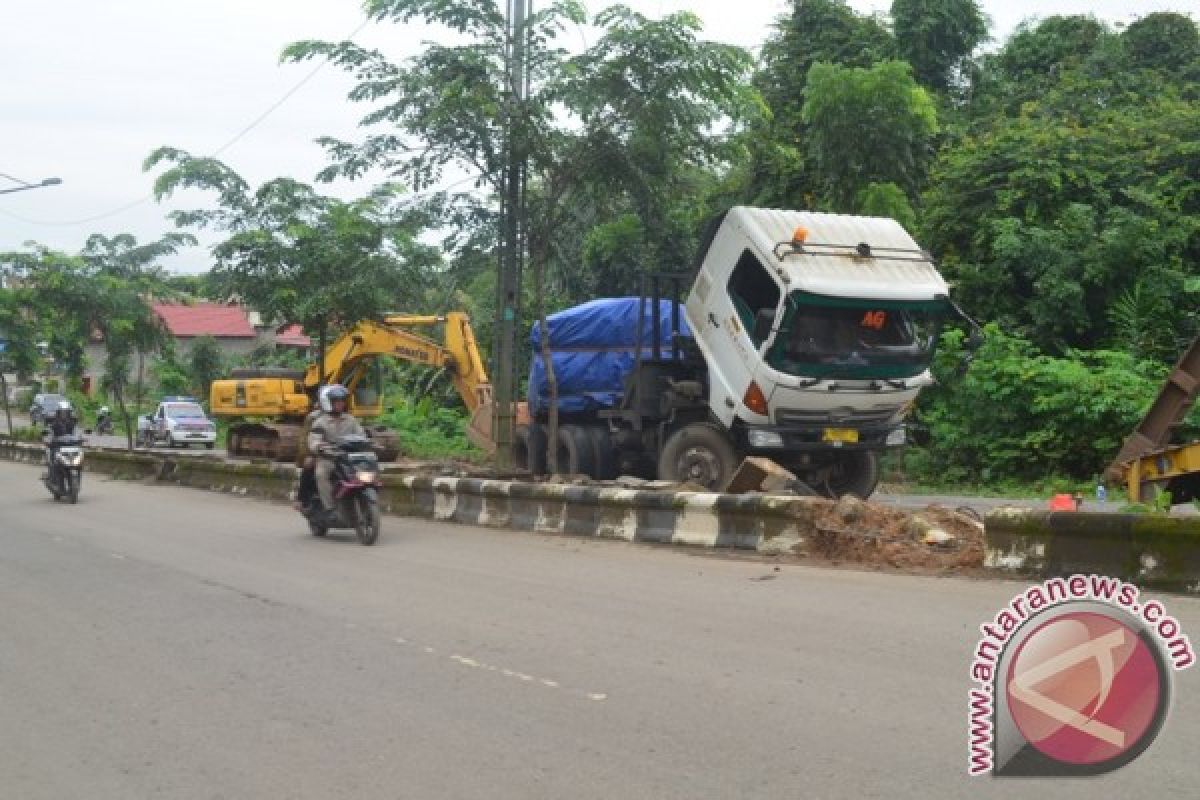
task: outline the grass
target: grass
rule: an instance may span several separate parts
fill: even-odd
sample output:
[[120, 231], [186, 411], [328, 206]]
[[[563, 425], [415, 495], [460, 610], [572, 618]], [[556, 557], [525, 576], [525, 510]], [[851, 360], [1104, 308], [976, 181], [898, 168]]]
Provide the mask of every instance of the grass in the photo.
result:
[[473, 446], [466, 437], [467, 415], [462, 410], [436, 406], [427, 399], [415, 404], [406, 404], [390, 409], [376, 421], [396, 431], [399, 436], [402, 453], [415, 458], [430, 459], [451, 459], [477, 461], [485, 458], [484, 453]]

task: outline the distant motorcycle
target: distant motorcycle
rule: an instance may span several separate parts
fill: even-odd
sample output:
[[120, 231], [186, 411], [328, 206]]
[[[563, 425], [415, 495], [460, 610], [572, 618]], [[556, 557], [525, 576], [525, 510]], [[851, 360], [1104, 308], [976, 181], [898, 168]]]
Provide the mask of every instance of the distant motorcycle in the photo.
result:
[[81, 488], [84, 456], [82, 437], [73, 434], [68, 436], [52, 437], [47, 444], [47, 470], [43, 477], [43, 482], [56, 501], [65, 498], [72, 504], [77, 502]]
[[112, 435], [114, 431], [113, 421], [111, 413], [107, 407], [102, 407], [97, 414], [96, 425], [95, 430], [98, 435]]
[[301, 511], [308, 521], [311, 533], [317, 537], [325, 536], [329, 529], [354, 529], [358, 541], [365, 546], [375, 544], [380, 531], [380, 512], [378, 503], [379, 475], [379, 464], [370, 439], [362, 436], [347, 437], [337, 444], [332, 475], [336, 508], [331, 510], [324, 508], [318, 492], [312, 491]]

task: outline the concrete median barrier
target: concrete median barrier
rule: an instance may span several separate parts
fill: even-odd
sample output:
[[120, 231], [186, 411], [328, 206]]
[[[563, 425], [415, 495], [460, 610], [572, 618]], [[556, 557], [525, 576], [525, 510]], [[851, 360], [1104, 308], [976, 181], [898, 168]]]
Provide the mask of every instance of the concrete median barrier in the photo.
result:
[[[707, 493], [655, 491], [391, 473], [382, 475], [381, 506], [388, 513], [505, 529], [704, 547], [727, 547], [769, 553], [807, 554], [809, 541], [818, 533], [816, 518], [820, 509], [831, 505], [828, 501], [801, 497], [720, 495]], [[217, 458], [180, 457], [167, 453], [134, 452], [88, 448], [86, 469], [118, 478], [163, 481], [184, 486], [281, 501], [291, 499], [297, 472], [292, 465], [269, 463], [233, 463]], [[43, 460], [42, 446], [0, 439], [0, 458], [39, 465]]]
[[1123, 578], [1141, 585], [1173, 591], [1200, 593], [1200, 518], [1147, 514], [1110, 514], [1003, 508], [990, 512], [985, 519], [985, 567], [1034, 577], [1094, 573]]

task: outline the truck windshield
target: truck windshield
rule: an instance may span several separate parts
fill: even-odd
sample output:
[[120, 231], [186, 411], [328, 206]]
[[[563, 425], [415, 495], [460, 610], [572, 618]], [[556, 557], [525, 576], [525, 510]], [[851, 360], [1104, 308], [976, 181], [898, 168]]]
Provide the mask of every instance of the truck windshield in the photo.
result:
[[941, 300], [917, 301], [887, 301], [841, 298], [794, 292], [788, 298], [775, 341], [767, 357], [768, 365], [790, 374], [820, 378], [897, 379], [916, 376], [927, 368], [933, 356], [942, 322], [949, 306]]

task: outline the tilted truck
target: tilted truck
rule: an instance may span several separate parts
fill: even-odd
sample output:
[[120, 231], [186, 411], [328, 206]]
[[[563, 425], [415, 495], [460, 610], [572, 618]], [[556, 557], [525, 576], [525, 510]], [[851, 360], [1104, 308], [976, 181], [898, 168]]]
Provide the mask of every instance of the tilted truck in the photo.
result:
[[[716, 491], [724, 487], [745, 455], [767, 455], [822, 494], [870, 496], [879, 481], [881, 452], [905, 442], [904, 418], [921, 388], [933, 382], [929, 369], [943, 321], [957, 310], [933, 261], [897, 222], [889, 219], [736, 207], [719, 217], [705, 234], [694, 270], [686, 275], [654, 277], [642, 297], [599, 300], [548, 317], [551, 360], [557, 385], [558, 432], [554, 444], [559, 471], [609, 479], [623, 473], [692, 482]], [[534, 324], [528, 423], [517, 428], [515, 454], [518, 465], [536, 473], [545, 471], [551, 401], [538, 324]]]

